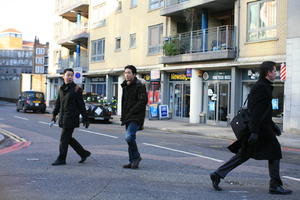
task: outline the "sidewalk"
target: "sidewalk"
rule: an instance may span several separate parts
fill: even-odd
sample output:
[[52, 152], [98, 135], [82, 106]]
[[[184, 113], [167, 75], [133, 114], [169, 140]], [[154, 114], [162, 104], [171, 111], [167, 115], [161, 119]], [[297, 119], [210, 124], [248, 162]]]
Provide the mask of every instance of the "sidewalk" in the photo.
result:
[[[220, 127], [211, 125], [199, 124], [191, 124], [187, 122], [172, 119], [168, 120], [150, 120], [147, 118], [145, 119], [144, 128], [147, 129], [153, 129], [170, 132], [185, 134], [197, 135], [225, 139], [234, 140], [236, 139], [230, 127]], [[277, 137], [280, 143], [283, 147], [296, 148], [300, 150], [300, 134], [292, 134], [283, 132], [281, 136]], [[112, 122], [114, 124], [120, 124], [120, 116], [114, 115]]]

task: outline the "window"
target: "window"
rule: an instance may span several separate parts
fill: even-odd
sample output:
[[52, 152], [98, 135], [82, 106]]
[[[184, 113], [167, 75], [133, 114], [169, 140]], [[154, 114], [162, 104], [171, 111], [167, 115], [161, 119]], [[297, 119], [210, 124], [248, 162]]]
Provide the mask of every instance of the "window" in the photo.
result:
[[117, 4], [118, 2], [118, 5], [116, 11], [117, 12], [121, 12], [122, 10], [122, 0], [118, 0]]
[[106, 23], [106, 18], [105, 20], [106, 13], [105, 4], [101, 4], [101, 5], [94, 6], [93, 9], [91, 21], [92, 21], [92, 28], [104, 26]]
[[44, 57], [36, 57], [36, 64], [42, 64], [43, 66], [44, 62]]
[[115, 50], [120, 50], [121, 48], [121, 39], [122, 38], [118, 37], [116, 38], [115, 39]]
[[159, 25], [150, 26], [148, 32], [149, 39], [148, 44], [148, 54], [153, 54], [161, 52], [162, 48], [162, 42], [163, 28], [163, 24], [159, 24]]
[[248, 35], [247, 40], [250, 41], [262, 40], [271, 38], [275, 38], [277, 33], [276, 28], [276, 1], [274, 0], [261, 0], [261, 1], [250, 3], [248, 5]]
[[130, 41], [129, 48], [136, 48], [136, 33], [132, 33], [134, 34], [130, 34]]
[[91, 57], [91, 61], [100, 61], [104, 60], [105, 46], [105, 39], [103, 38], [98, 40], [92, 41]]
[[157, 9], [163, 7], [164, 3], [164, 0], [149, 0], [149, 9], [152, 10]]
[[39, 55], [44, 55], [45, 53], [45, 49], [43, 48], [36, 48], [36, 54]]
[[131, 0], [131, 8], [137, 7], [137, 0]]

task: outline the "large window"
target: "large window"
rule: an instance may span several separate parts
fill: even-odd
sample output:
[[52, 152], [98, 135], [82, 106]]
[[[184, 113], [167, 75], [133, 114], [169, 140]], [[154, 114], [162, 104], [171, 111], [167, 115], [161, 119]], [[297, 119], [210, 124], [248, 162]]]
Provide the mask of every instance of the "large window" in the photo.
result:
[[92, 63], [94, 61], [100, 61], [104, 60], [105, 46], [105, 39], [103, 38], [98, 40], [92, 41], [91, 58]]
[[277, 33], [276, 28], [276, 1], [274, 0], [262, 0], [257, 2], [249, 3], [248, 6], [248, 41], [264, 40], [266, 39], [275, 38]]
[[153, 54], [160, 53], [162, 49], [162, 42], [163, 28], [163, 24], [157, 24], [159, 25], [150, 26], [149, 29], [148, 33], [149, 37], [148, 48], [148, 54]]
[[105, 25], [106, 23], [106, 8], [104, 2], [103, 4], [97, 5], [92, 8], [93, 9], [92, 16], [92, 21], [91, 19], [92, 23], [91, 24], [92, 28], [100, 27]]
[[152, 10], [157, 9], [163, 7], [164, 3], [164, 0], [149, 0], [149, 9]]
[[131, 0], [131, 6], [130, 7], [132, 8], [137, 7], [137, 0]]

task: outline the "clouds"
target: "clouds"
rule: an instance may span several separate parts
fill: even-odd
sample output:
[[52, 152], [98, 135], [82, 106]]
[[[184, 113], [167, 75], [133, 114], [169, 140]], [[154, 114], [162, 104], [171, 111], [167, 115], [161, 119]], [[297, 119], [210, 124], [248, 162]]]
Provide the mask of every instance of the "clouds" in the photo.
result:
[[51, 0], [1, 0], [0, 25], [0, 31], [10, 28], [14, 28], [22, 32], [24, 40], [29, 40], [33, 41], [35, 36], [39, 37], [40, 41], [44, 43], [52, 39], [53, 31], [54, 7], [55, 0]]

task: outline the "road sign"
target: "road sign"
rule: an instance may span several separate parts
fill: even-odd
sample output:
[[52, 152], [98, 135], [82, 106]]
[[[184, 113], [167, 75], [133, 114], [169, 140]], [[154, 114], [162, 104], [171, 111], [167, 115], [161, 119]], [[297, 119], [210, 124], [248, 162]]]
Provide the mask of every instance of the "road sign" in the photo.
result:
[[74, 68], [74, 83], [77, 84], [82, 84], [82, 68], [80, 67], [76, 67], [78, 68]]

